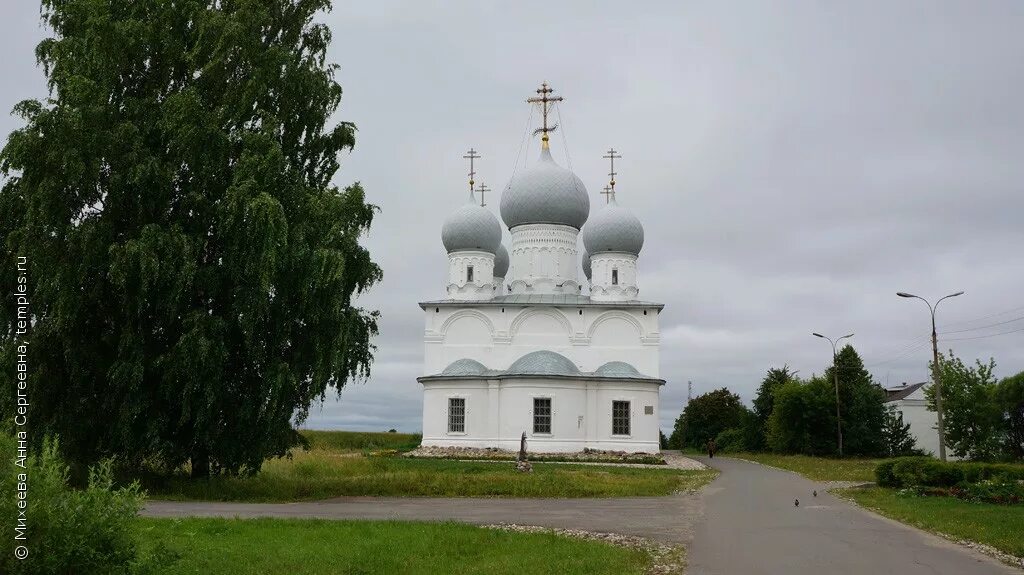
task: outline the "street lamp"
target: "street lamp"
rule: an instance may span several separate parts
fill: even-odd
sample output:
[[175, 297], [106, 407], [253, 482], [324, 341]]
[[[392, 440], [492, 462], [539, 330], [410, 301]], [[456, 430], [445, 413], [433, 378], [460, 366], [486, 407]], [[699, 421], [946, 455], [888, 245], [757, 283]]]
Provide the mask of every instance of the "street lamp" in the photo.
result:
[[833, 361], [834, 381], [836, 397], [837, 432], [838, 444], [839, 457], [843, 457], [843, 443], [841, 427], [840, 405], [839, 384], [836, 346], [841, 340], [853, 337], [852, 333], [833, 340], [828, 337], [818, 333], [813, 333], [811, 335], [828, 340], [831, 343], [833, 351]]
[[937, 346], [937, 337], [935, 315], [939, 303], [946, 299], [964, 294], [964, 290], [940, 298], [934, 306], [924, 298], [904, 292], [897, 292], [897, 296], [905, 298], [915, 298], [924, 301], [928, 307], [931, 314], [932, 328], [933, 362], [933, 381], [935, 389], [935, 398], [937, 417], [937, 428], [939, 439], [939, 456], [942, 461], [946, 461], [944, 426], [939, 361]]

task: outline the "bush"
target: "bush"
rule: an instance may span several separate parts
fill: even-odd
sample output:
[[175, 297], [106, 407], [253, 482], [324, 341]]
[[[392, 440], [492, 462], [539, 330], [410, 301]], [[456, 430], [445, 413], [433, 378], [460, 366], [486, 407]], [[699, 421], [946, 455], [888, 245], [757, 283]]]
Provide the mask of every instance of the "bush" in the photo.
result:
[[[114, 489], [110, 461], [101, 463], [90, 468], [88, 488], [81, 490], [72, 489], [68, 483], [68, 467], [59, 457], [56, 441], [46, 441], [41, 453], [28, 459], [24, 470], [8, 468], [0, 480], [0, 489], [5, 495], [0, 505], [0, 511], [7, 520], [0, 527], [0, 572], [16, 574], [72, 573], [84, 575], [96, 574], [147, 573], [158, 563], [167, 561], [166, 552], [160, 552], [161, 557], [145, 556], [138, 551], [135, 521], [144, 497], [137, 482], [125, 488]], [[15, 492], [18, 470], [28, 475], [28, 504], [26, 508], [28, 557], [22, 561], [15, 558], [15, 548], [24, 542], [16, 541], [13, 521], [17, 515]], [[15, 440], [8, 436], [0, 436], [0, 454], [8, 463], [15, 460]]]
[[731, 428], [723, 431], [716, 436], [715, 441], [718, 451], [724, 453], [731, 453], [742, 452], [747, 450], [744, 433], [742, 429], [736, 428]]
[[884, 461], [877, 466], [875, 471], [877, 484], [884, 487], [947, 487], [968, 485], [988, 481], [1000, 483], [1013, 483], [1024, 480], [1024, 465], [965, 462], [944, 462], [928, 457], [904, 457]]

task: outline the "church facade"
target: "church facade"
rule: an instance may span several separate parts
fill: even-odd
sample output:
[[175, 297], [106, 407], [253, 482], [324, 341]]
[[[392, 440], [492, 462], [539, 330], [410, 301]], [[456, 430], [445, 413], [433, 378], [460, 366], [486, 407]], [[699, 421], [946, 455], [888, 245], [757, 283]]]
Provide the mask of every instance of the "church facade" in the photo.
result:
[[548, 111], [556, 101], [546, 83], [530, 101], [541, 105], [543, 118], [540, 158], [531, 166], [517, 171], [502, 193], [499, 214], [512, 239], [508, 248], [502, 243], [503, 227], [494, 214], [475, 200], [472, 162], [476, 154], [471, 149], [469, 199], [445, 220], [441, 236], [449, 258], [445, 298], [419, 303], [425, 315], [423, 391], [423, 445], [518, 449], [521, 435], [525, 432], [533, 452], [573, 452], [591, 449], [655, 453], [659, 451], [659, 392], [665, 381], [659, 378], [659, 315], [663, 305], [639, 300], [637, 264], [644, 240], [642, 223], [615, 199], [614, 151], [609, 151], [612, 178], [603, 205], [592, 213], [588, 194], [581, 179], [553, 160], [549, 142]]

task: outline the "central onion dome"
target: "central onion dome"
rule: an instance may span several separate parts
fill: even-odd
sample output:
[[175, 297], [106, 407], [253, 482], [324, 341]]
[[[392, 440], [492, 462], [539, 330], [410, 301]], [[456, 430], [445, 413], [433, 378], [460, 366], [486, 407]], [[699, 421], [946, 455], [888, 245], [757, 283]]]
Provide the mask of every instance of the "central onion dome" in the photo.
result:
[[500, 210], [502, 218], [509, 229], [523, 224], [559, 224], [581, 229], [588, 218], [590, 207], [589, 198], [582, 182], [575, 174], [554, 162], [549, 149], [545, 147], [541, 152], [540, 159], [532, 166], [515, 174], [502, 194]]
[[471, 190], [467, 203], [451, 214], [445, 221], [442, 228], [442, 241], [448, 253], [459, 251], [482, 251], [495, 254], [500, 246], [502, 235], [501, 226], [494, 214], [476, 203], [474, 194]]
[[582, 238], [587, 253], [592, 256], [604, 252], [623, 252], [639, 256], [644, 240], [644, 230], [639, 220], [629, 210], [618, 205], [613, 195], [608, 204], [593, 216], [583, 231]]
[[510, 263], [509, 253], [503, 244], [499, 244], [498, 250], [495, 254], [495, 258], [493, 274], [494, 277], [502, 278], [506, 277]]

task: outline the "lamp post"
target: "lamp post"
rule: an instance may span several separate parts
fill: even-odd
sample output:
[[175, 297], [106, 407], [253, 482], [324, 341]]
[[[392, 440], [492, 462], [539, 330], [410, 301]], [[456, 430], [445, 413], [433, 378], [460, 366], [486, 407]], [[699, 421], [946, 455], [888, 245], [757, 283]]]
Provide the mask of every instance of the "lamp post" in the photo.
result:
[[833, 354], [833, 365], [836, 400], [837, 432], [839, 457], [843, 457], [843, 443], [841, 427], [840, 405], [839, 384], [836, 346], [841, 340], [853, 337], [852, 333], [833, 340], [828, 337], [818, 333], [813, 333], [811, 335], [828, 340], [832, 346]]
[[946, 299], [964, 294], [964, 290], [940, 298], [934, 306], [923, 297], [903, 292], [897, 292], [897, 296], [905, 298], [915, 298], [924, 301], [928, 307], [931, 315], [932, 329], [933, 363], [933, 382], [935, 389], [935, 398], [937, 417], [937, 430], [939, 438], [939, 457], [942, 462], [946, 460], [944, 428], [941, 387], [941, 380], [939, 362], [939, 357], [937, 347], [937, 337], [935, 315], [939, 303]]

